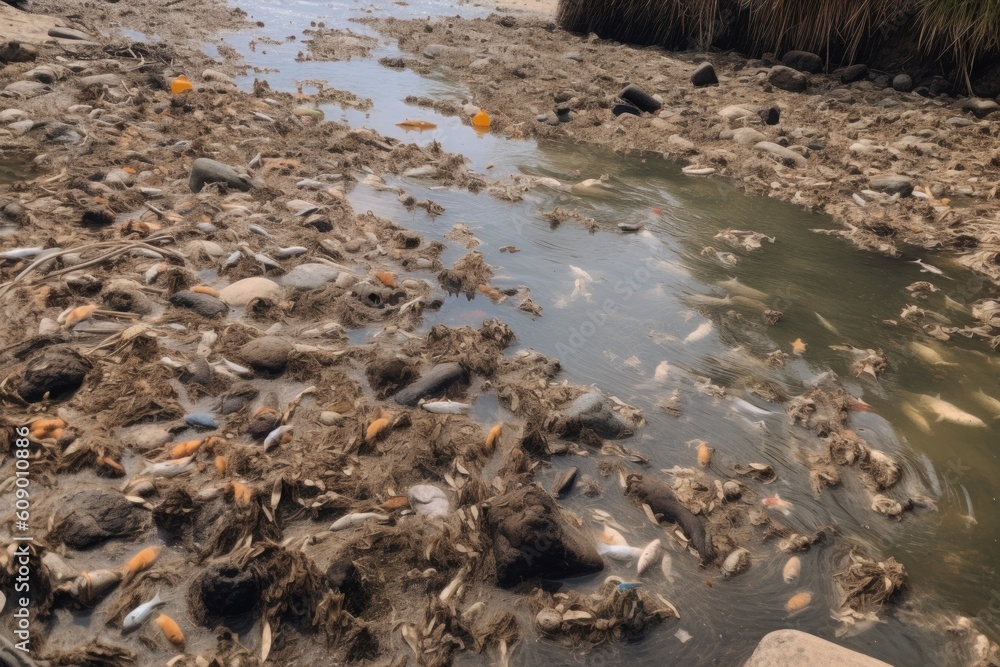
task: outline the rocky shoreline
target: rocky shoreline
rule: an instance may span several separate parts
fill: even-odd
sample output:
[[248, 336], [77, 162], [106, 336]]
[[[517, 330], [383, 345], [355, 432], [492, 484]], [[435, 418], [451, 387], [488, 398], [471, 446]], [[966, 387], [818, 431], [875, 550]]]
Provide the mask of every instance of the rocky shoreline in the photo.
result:
[[[16, 664], [117, 665], [163, 661], [173, 665], [313, 664], [321, 659], [388, 665], [449, 663], [463, 650], [506, 664], [517, 642], [545, 638], [576, 647], [635, 640], [680, 616], [673, 601], [611, 576], [591, 593], [546, 591], [545, 579], [600, 572], [617, 546], [648, 576], [671, 576], [661, 540], [726, 579], [748, 566], [747, 549], [771, 551], [791, 564], [814, 544], [839, 538], [823, 527], [804, 535], [758, 508], [773, 468], [750, 461], [724, 482], [703, 467], [679, 469], [671, 485], [619, 441], [643, 426], [641, 413], [597, 392], [560, 381], [558, 361], [530, 351], [508, 352], [517, 332], [494, 318], [475, 328], [437, 325], [420, 334], [423, 312], [442, 307], [444, 293], [515, 300], [534, 313], [528, 293], [502, 294], [489, 284], [494, 272], [474, 250], [446, 268], [440, 245], [381, 217], [352, 210], [345, 194], [359, 181], [395, 193], [404, 205], [434, 211], [437, 205], [386, 185], [382, 175], [432, 169], [442, 185], [494, 192], [499, 185], [465, 168], [463, 158], [321, 119], [323, 96], [273, 91], [262, 78], [247, 92], [231, 82], [241, 65], [231, 53], [219, 64], [203, 54], [200, 41], [212, 30], [246, 27], [245, 13], [203, 1], [201, 21], [113, 4], [69, 3], [36, 41], [6, 47], [0, 82], [2, 149], [32, 156], [33, 179], [0, 186], [4, 257], [0, 269], [0, 301], [7, 316], [0, 332], [0, 441], [10, 467], [21, 428], [31, 441], [34, 615], [31, 658], [7, 646], [4, 657]], [[603, 87], [544, 71], [538, 62], [512, 61], [476, 96], [495, 110], [493, 126], [515, 137], [572, 131], [574, 138], [621, 148], [645, 144], [697, 157], [696, 164], [723, 173], [741, 163], [757, 170], [748, 184], [770, 191], [764, 175], [832, 207], [817, 181], [837, 142], [805, 132], [791, 138], [828, 144], [803, 151], [738, 110], [720, 131], [754, 130], [807, 161], [801, 172], [773, 162], [784, 153], [696, 132], [699, 105], [715, 104], [724, 87], [673, 92], [674, 114], [610, 119]], [[608, 57], [648, 74], [638, 55], [553, 32], [543, 21], [506, 17], [425, 27], [425, 23], [377, 22], [409, 49], [461, 39], [463, 28], [504, 40], [585, 67]], [[788, 416], [829, 440], [831, 456], [817, 465], [820, 487], [851, 467], [874, 489], [888, 493], [899, 478], [899, 465], [846, 429], [855, 400], [845, 392], [815, 391], [787, 402]], [[601, 482], [564, 475], [551, 494], [537, 485], [536, 474], [553, 456], [603, 455], [603, 485], [636, 501], [635, 513], [669, 529], [644, 548], [628, 546], [613, 519], [596, 513], [589, 522], [560, 507], [553, 497], [572, 491], [605, 494]], [[844, 563], [842, 622], [861, 622], [903, 599], [907, 573], [893, 558], [851, 549]], [[943, 206], [932, 188], [927, 199], [862, 194], [866, 210], [919, 216]], [[949, 629], [968, 664], [985, 664], [998, 650], [968, 623]], [[471, 73], [488, 71], [450, 43], [408, 66], [423, 70], [442, 62]], [[506, 418], [485, 426], [468, 415], [465, 401], [494, 392]], [[149, 44], [100, 37], [101, 24], [123, 25], [170, 40]], [[772, 91], [744, 103], [781, 106], [783, 120], [795, 115], [794, 97]], [[528, 95], [568, 105], [569, 123], [552, 122], [545, 105], [531, 110]], [[811, 595], [789, 589], [789, 614], [810, 605]], [[7, 551], [0, 582], [7, 591], [17, 567]], [[689, 77], [694, 64], [668, 61], [663, 72]], [[353, 343], [347, 333], [369, 326], [379, 334]], [[192, 80], [194, 91], [171, 91], [181, 74]], [[588, 72], [614, 92], [623, 80]], [[3, 504], [4, 529], [13, 534], [11, 508]]]

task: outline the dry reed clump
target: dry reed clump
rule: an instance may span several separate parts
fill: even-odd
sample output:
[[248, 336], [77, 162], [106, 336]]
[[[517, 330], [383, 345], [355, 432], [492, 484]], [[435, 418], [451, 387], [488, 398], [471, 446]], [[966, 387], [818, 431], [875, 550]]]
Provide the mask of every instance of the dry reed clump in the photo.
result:
[[924, 57], [922, 62], [934, 70], [942, 63], [956, 83], [972, 91], [973, 71], [978, 64], [989, 65], [1000, 52], [1000, 0], [912, 0], [900, 3], [893, 0], [868, 0], [859, 3], [848, 0], [819, 0], [813, 3], [796, 0], [622, 0], [591, 2], [582, 0], [560, 0], [557, 21], [566, 30], [585, 33], [594, 32], [602, 37], [640, 44], [657, 44], [669, 48], [734, 47], [754, 56], [767, 52], [781, 54], [789, 50], [805, 50], [822, 55], [829, 64], [844, 64], [904, 45], [914, 45]]

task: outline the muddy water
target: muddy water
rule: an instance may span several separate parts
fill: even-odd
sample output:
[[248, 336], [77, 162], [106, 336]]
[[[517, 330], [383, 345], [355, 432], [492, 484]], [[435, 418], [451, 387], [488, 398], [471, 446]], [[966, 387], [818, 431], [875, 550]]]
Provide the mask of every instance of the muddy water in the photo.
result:
[[[567, 184], [605, 175], [607, 187], [580, 191], [538, 188], [514, 204], [413, 179], [392, 181], [417, 198], [430, 198], [446, 209], [439, 217], [408, 211], [389, 195], [359, 185], [349, 196], [356, 210], [371, 210], [450, 246], [443, 259], [449, 264], [468, 250], [443, 237], [455, 224], [465, 223], [482, 243], [477, 248], [497, 270], [496, 288], [526, 286], [545, 313], [538, 319], [509, 304], [454, 296], [426, 324], [478, 325], [484, 317], [500, 317], [518, 332], [518, 344], [560, 358], [570, 382], [590, 384], [644, 410], [648, 425], [626, 444], [650, 459], [649, 472], [697, 463], [690, 441], [703, 438], [717, 449], [710, 473], [722, 479], [733, 477], [732, 465], [760, 460], [778, 468], [779, 482], [759, 489], [762, 496], [776, 493], [794, 505], [786, 521], [803, 532], [833, 524], [842, 536], [902, 561], [923, 608], [975, 616], [989, 605], [997, 565], [995, 495], [997, 427], [974, 429], [933, 422], [927, 434], [899, 410], [905, 392], [936, 395], [989, 421], [989, 415], [971, 399], [976, 389], [1000, 397], [997, 357], [980, 344], [957, 339], [938, 344], [904, 323], [899, 312], [910, 303], [941, 312], [961, 327], [970, 316], [945, 309], [943, 294], [964, 305], [984, 295], [985, 287], [971, 275], [943, 265], [947, 278], [922, 272], [917, 264], [859, 253], [838, 239], [813, 232], [831, 221], [763, 198], [749, 198], [721, 180], [691, 178], [657, 156], [623, 157], [579, 146], [510, 141], [478, 134], [458, 120], [403, 103], [407, 94], [465, 102], [467, 93], [444, 74], [428, 77], [381, 67], [376, 60], [398, 51], [385, 39], [370, 57], [341, 62], [296, 62], [302, 42], [285, 40], [317, 22], [375, 35], [349, 18], [388, 14], [403, 17], [475, 14], [483, 10], [429, 0], [405, 5], [307, 2], [239, 3], [266, 28], [228, 38], [276, 89], [294, 90], [297, 82], [319, 78], [374, 102], [370, 111], [326, 107], [327, 116], [417, 143], [438, 140], [445, 150], [466, 154], [472, 169], [494, 176], [517, 172], [554, 178]], [[800, 584], [791, 588], [780, 581], [784, 558], [771, 543], [753, 555], [753, 567], [730, 582], [700, 568], [674, 544], [674, 582], [651, 576], [647, 587], [670, 598], [682, 614], [636, 645], [607, 647], [582, 656], [545, 641], [523, 642], [514, 655], [518, 664], [598, 664], [628, 660], [708, 664], [738, 664], [765, 632], [790, 626], [832, 638], [836, 627], [829, 610], [839, 605], [831, 582], [832, 563], [846, 543], [843, 538], [806, 552]], [[870, 497], [849, 471], [843, 486], [812, 495], [806, 459], [820, 444], [801, 429], [790, 427], [780, 405], [755, 396], [745, 388], [766, 380], [788, 398], [832, 379], [872, 405], [872, 412], [855, 413], [851, 426], [873, 446], [899, 457], [906, 471], [897, 495], [938, 496], [939, 512], [919, 510], [897, 523], [870, 511]], [[933, 635], [890, 612], [884, 623], [840, 642], [898, 665], [946, 664], [950, 661]], [[663, 535], [623, 498], [616, 477], [600, 478], [594, 457], [554, 460], [538, 479], [547, 485], [559, 467], [573, 465], [601, 480], [606, 492], [596, 500], [574, 493], [563, 504], [586, 519], [594, 507], [613, 513], [637, 545]], [[893, 368], [878, 381], [851, 376], [849, 354], [830, 345], [885, 349]], [[779, 325], [764, 326], [757, 303], [711, 303], [736, 293], [717, 285], [733, 277], [762, 294], [756, 300], [785, 314]], [[775, 238], [752, 253], [713, 238], [721, 229], [753, 229]], [[598, 220], [595, 234], [570, 221], [554, 228], [538, 213], [556, 206], [577, 209]], [[782, 369], [768, 369], [755, 360], [777, 349], [789, 352], [795, 339], [806, 342], [806, 351]], [[930, 367], [906, 347], [915, 338], [938, 349], [951, 365]], [[476, 399], [477, 415], [485, 425], [506, 416], [489, 393]], [[815, 603], [800, 615], [789, 617], [782, 605], [796, 591], [811, 591]], [[904, 288], [917, 280], [930, 280], [943, 291], [917, 302]], [[421, 135], [394, 126], [405, 118], [431, 119], [439, 128]], [[752, 405], [711, 396], [698, 389], [708, 380]], [[625, 569], [611, 562], [601, 577], [570, 583], [585, 589]], [[677, 390], [682, 413], [678, 418], [657, 407]], [[735, 255], [735, 266], [701, 252], [708, 246]], [[643, 223], [640, 234], [621, 234], [615, 226], [622, 221]], [[251, 38], [265, 35], [281, 42], [250, 45]], [[675, 635], [682, 628], [693, 637], [683, 644]], [[987, 623], [983, 630], [997, 638], [1000, 629]], [[966, 490], [976, 517], [970, 522]], [[379, 332], [359, 331], [355, 341]], [[500, 253], [509, 244], [521, 251]]]

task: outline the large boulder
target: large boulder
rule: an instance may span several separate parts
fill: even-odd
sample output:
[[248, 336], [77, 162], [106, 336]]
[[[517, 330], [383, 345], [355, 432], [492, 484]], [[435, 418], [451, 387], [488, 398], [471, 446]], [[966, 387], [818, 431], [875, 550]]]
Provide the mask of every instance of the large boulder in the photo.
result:
[[272, 336], [265, 336], [253, 340], [242, 346], [239, 351], [239, 357], [248, 364], [256, 371], [271, 374], [279, 374], [285, 371], [290, 355], [295, 347], [283, 338]]
[[209, 627], [214, 627], [212, 620], [224, 619], [245, 614], [252, 611], [258, 603], [261, 591], [261, 585], [251, 568], [242, 568], [230, 563], [216, 563], [211, 565], [198, 577], [191, 584], [190, 596], [200, 602], [201, 607], [205, 610]]
[[78, 492], [63, 499], [59, 504], [55, 534], [66, 545], [75, 549], [88, 549], [101, 545], [109, 539], [131, 537], [148, 527], [149, 515], [148, 511], [126, 499], [121, 493], [101, 490], [88, 490]]
[[251, 190], [252, 184], [250, 178], [237, 172], [234, 168], [218, 161], [206, 158], [198, 158], [193, 162], [189, 182], [189, 186], [192, 192], [199, 193], [207, 183], [221, 183], [230, 188], [245, 191]]
[[698, 66], [691, 76], [691, 82], [696, 87], [700, 87], [718, 84], [719, 80], [712, 64], [707, 61]]
[[781, 629], [765, 635], [744, 667], [812, 667], [818, 665], [835, 665], [839, 667], [892, 667], [889, 664], [801, 631], [789, 629]]
[[808, 86], [808, 79], [806, 75], [796, 70], [786, 66], [779, 65], [771, 68], [768, 73], [767, 78], [768, 82], [775, 87], [792, 92], [804, 92]]
[[60, 399], [69, 397], [79, 389], [83, 382], [89, 369], [89, 363], [77, 353], [68, 347], [55, 346], [47, 349], [33, 359], [28, 365], [18, 391], [21, 398], [30, 403], [40, 402], [47, 396], [52, 399]]
[[496, 566], [496, 578], [499, 586], [510, 588], [525, 580], [544, 578], [558, 579], [595, 573], [603, 569], [603, 562], [590, 539], [580, 530], [567, 521], [551, 496], [538, 487], [526, 487], [494, 499], [485, 510], [485, 525], [493, 541], [492, 558]]
[[816, 54], [804, 51], [793, 50], [785, 53], [781, 61], [783, 65], [802, 72], [809, 73], [818, 73], [822, 71], [824, 63], [821, 57]]
[[255, 299], [259, 298], [271, 301], [277, 301], [281, 295], [281, 287], [275, 282], [267, 278], [257, 276], [253, 276], [235, 282], [219, 290], [219, 299], [231, 306], [245, 306]]

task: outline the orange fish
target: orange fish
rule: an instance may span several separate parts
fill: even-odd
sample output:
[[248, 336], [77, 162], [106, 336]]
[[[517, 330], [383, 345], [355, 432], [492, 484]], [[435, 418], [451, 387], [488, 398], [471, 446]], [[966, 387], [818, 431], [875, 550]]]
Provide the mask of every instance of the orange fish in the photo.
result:
[[706, 443], [702, 441], [699, 443], [697, 453], [698, 461], [701, 466], [706, 467], [711, 463], [713, 449]]
[[786, 603], [785, 607], [787, 612], [795, 612], [803, 609], [811, 603], [811, 594], [807, 592], [800, 592], [790, 598]]
[[160, 628], [166, 638], [175, 645], [180, 646], [184, 645], [184, 636], [178, 624], [173, 619], [166, 615], [161, 613], [155, 620], [156, 623]]
[[384, 285], [391, 288], [397, 288], [397, 281], [396, 277], [393, 273], [389, 272], [375, 272], [375, 277]]
[[389, 499], [380, 505], [380, 509], [386, 511], [390, 511], [408, 506], [408, 498], [405, 496], [397, 496]]
[[224, 488], [225, 495], [231, 495], [239, 505], [248, 505], [251, 503], [253, 494], [251, 490], [245, 485], [239, 482], [233, 481], [226, 484]]
[[143, 549], [130, 559], [125, 566], [125, 571], [124, 583], [128, 583], [135, 575], [147, 569], [154, 563], [163, 547], [156, 546]]
[[227, 459], [223, 456], [220, 455], [215, 457], [215, 465], [217, 472], [221, 475], [225, 475], [227, 468]]
[[95, 305], [85, 305], [73, 309], [66, 317], [63, 326], [67, 328], [71, 327], [80, 322], [92, 316], [99, 308]]
[[256, 410], [252, 417], [254, 419], [269, 413], [277, 413], [276, 409], [266, 406], [262, 406]]
[[806, 345], [800, 338], [795, 339], [797, 340], [791, 342], [793, 354], [800, 356], [804, 354], [806, 350]]
[[485, 284], [478, 285], [478, 290], [487, 296], [492, 300], [498, 303], [503, 302], [507, 297], [497, 289]]
[[193, 455], [200, 449], [204, 441], [199, 439], [200, 440], [192, 440], [183, 442], [173, 446], [169, 453], [169, 459], [178, 459]]
[[99, 466], [109, 468], [116, 476], [123, 476], [126, 472], [125, 468], [119, 463], [110, 457], [104, 456], [100, 456], [94, 462]]
[[214, 289], [208, 286], [204, 285], [197, 285], [190, 288], [192, 292], [207, 294], [214, 297], [218, 297], [219, 293]]
[[370, 443], [383, 431], [389, 426], [389, 419], [384, 417], [373, 420], [367, 429], [365, 436], [365, 442]]
[[487, 453], [492, 453], [502, 432], [502, 424], [498, 423], [492, 427], [487, 436], [485, 443], [485, 449]]
[[427, 130], [436, 128], [437, 124], [422, 120], [412, 120], [408, 119], [396, 124], [397, 126], [405, 129], [422, 130]]
[[61, 432], [66, 424], [61, 418], [54, 418], [52, 419], [37, 419], [29, 424], [29, 432], [30, 436], [36, 439], [42, 439], [52, 437], [59, 437], [53, 435], [56, 431]]

